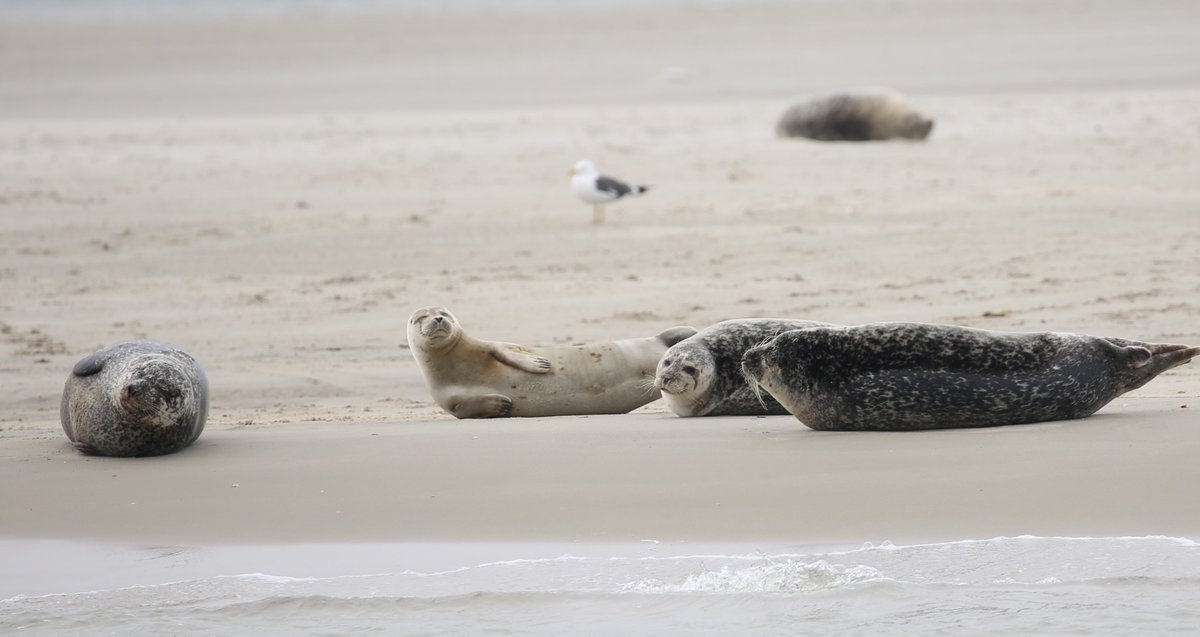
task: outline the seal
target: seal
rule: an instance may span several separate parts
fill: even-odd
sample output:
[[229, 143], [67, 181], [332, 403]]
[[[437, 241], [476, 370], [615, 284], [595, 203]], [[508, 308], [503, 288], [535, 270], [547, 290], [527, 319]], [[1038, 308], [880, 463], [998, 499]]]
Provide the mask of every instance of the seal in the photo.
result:
[[1089, 416], [1120, 395], [1144, 385], [1159, 374], [1200, 355], [1200, 347], [1151, 343], [1067, 333], [1008, 333], [955, 326], [913, 323], [877, 323], [850, 327], [820, 327], [787, 332], [745, 353], [742, 365], [747, 377], [775, 398], [806, 426], [817, 430], [892, 431], [980, 427], [1075, 419]]
[[787, 138], [800, 137], [823, 141], [865, 141], [894, 139], [925, 140], [933, 129], [934, 121], [918, 112], [898, 95], [886, 92], [880, 93], [838, 94], [794, 105], [782, 115], [776, 126], [776, 136]]
[[560, 347], [532, 347], [476, 339], [466, 334], [458, 320], [444, 307], [425, 307], [414, 311], [406, 328], [410, 347], [435, 402], [457, 418], [523, 417], [625, 413], [660, 398], [651, 380], [655, 364], [669, 347], [697, 332], [691, 327], [674, 327], [652, 337]]
[[831, 324], [805, 320], [765, 318], [727, 320], [711, 326], [670, 348], [658, 363], [655, 376], [655, 386], [661, 391], [670, 410], [680, 417], [744, 415], [783, 415], [789, 413], [775, 399], [756, 393], [741, 372], [742, 357], [747, 350], [786, 331]]
[[207, 378], [200, 364], [188, 353], [169, 344], [151, 340], [135, 340], [116, 344], [84, 358], [75, 365], [65, 385], [60, 411], [61, 424], [68, 438], [83, 453], [110, 456], [156, 456], [175, 452], [194, 442], [202, 432], [207, 417], [209, 394]]

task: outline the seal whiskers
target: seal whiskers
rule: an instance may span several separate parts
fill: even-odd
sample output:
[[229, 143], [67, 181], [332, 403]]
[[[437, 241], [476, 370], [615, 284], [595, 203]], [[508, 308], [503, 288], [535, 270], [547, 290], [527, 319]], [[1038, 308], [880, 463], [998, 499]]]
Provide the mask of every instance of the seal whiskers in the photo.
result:
[[[746, 353], [743, 357], [742, 363], [739, 367], [745, 382], [764, 411], [768, 409], [767, 404], [763, 396], [763, 390], [751, 370], [759, 370], [762, 363], [761, 356], [757, 354], [758, 349], [752, 349]], [[759, 348], [770, 340], [766, 339], [754, 347]]]
[[655, 376], [651, 375], [644, 375], [638, 383], [638, 385], [647, 395], [656, 393], [659, 389], [656, 384]]
[[762, 389], [754, 379], [743, 371], [743, 375], [747, 385], [755, 398], [764, 411], [768, 409], [766, 401], [764, 398]]

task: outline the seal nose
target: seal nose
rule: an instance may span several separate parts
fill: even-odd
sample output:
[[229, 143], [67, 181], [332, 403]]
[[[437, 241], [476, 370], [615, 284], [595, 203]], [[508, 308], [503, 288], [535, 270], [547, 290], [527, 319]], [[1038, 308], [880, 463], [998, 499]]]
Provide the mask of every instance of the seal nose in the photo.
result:
[[445, 322], [445, 318], [441, 316], [438, 316], [434, 317], [434, 322], [439, 325], [443, 324]]
[[742, 361], [742, 370], [744, 374], [756, 380], [759, 379], [762, 371], [762, 353], [758, 350], [749, 350], [744, 355]]
[[138, 398], [145, 394], [148, 387], [147, 383], [139, 379], [135, 379], [127, 383], [121, 390], [121, 396], [123, 399]]

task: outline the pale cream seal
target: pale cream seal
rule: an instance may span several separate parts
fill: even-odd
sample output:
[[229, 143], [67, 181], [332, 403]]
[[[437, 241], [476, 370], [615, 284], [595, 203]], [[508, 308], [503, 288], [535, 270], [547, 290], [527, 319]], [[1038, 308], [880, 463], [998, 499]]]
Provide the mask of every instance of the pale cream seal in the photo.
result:
[[473, 418], [627, 413], [660, 397], [653, 383], [654, 370], [662, 354], [672, 345], [697, 333], [692, 327], [674, 327], [652, 337], [556, 347], [527, 347], [509, 343], [480, 340], [467, 335], [456, 318], [443, 307], [424, 307], [413, 313], [407, 328], [409, 345], [435, 402], [457, 418]]

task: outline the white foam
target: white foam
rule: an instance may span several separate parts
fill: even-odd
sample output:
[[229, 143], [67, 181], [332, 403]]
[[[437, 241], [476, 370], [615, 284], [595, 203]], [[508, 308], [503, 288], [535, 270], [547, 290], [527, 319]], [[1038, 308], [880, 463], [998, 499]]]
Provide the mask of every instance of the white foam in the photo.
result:
[[663, 583], [656, 580], [642, 580], [629, 583], [622, 588], [622, 592], [653, 593], [807, 593], [842, 588], [859, 584], [886, 580], [879, 571], [869, 566], [832, 564], [823, 560], [810, 562], [788, 561], [738, 568], [725, 567], [688, 575], [682, 583], [676, 584]]

